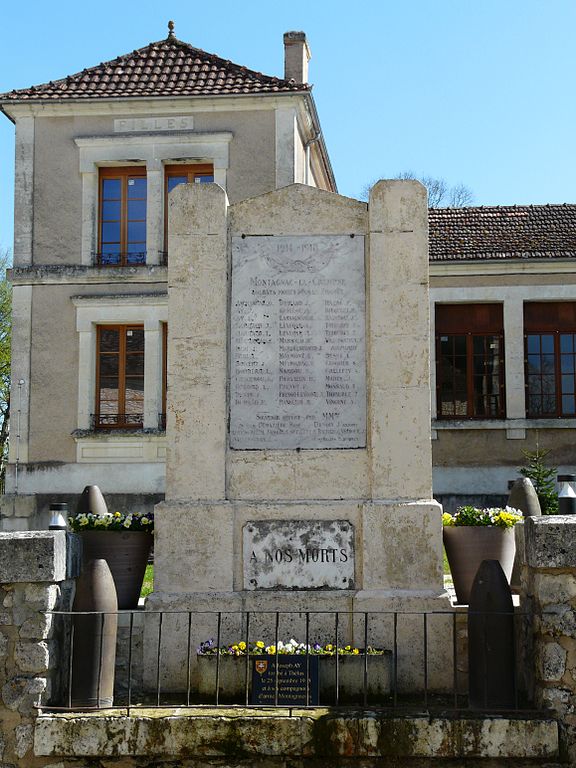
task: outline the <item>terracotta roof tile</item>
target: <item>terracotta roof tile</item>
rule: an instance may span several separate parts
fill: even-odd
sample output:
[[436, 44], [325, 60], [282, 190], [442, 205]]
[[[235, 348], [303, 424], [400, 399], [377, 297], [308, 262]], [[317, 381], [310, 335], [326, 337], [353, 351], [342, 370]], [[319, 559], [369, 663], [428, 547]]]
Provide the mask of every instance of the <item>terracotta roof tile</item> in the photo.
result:
[[499, 259], [576, 258], [576, 204], [562, 204], [560, 205], [477, 207], [464, 208], [429, 209], [430, 258], [431, 262]]
[[53, 82], [0, 94], [0, 101], [50, 101], [123, 97], [231, 95], [296, 92], [309, 91], [311, 86], [265, 75], [196, 48], [172, 36], [110, 61]]

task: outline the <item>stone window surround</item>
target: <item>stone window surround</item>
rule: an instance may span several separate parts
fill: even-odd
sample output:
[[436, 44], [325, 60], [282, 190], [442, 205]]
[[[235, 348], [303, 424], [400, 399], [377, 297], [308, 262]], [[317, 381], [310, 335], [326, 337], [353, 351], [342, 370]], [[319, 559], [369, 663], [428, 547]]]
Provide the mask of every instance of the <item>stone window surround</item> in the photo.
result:
[[[430, 371], [432, 426], [432, 439], [437, 438], [437, 431], [459, 429], [505, 429], [507, 439], [525, 439], [527, 429], [576, 428], [575, 419], [527, 419], [525, 409], [524, 330], [524, 303], [539, 301], [576, 301], [576, 287], [571, 285], [520, 286], [442, 287], [432, 288], [430, 292]], [[437, 420], [436, 386], [435, 305], [443, 303], [502, 303], [504, 319], [504, 351], [506, 419], [484, 420]]]
[[212, 164], [214, 169], [214, 181], [226, 189], [229, 160], [229, 145], [233, 137], [232, 132], [196, 133], [186, 131], [180, 132], [80, 137], [73, 139], [79, 150], [79, 168], [82, 179], [82, 238], [81, 253], [83, 265], [91, 265], [97, 242], [98, 176], [99, 167], [119, 165], [145, 165], [147, 177], [147, 264], [160, 264], [164, 248], [164, 166], [194, 162]]
[[[76, 296], [71, 298], [76, 310], [76, 327], [79, 337], [79, 365], [77, 429], [88, 431], [91, 427], [91, 415], [94, 411], [96, 372], [96, 329], [98, 325], [113, 324], [144, 324], [145, 350], [144, 375], [144, 429], [158, 430], [158, 415], [162, 409], [162, 366], [163, 344], [162, 324], [167, 322], [167, 296], [158, 294], [152, 295], [135, 294], [118, 296]], [[117, 439], [126, 440], [126, 435], [119, 435]]]

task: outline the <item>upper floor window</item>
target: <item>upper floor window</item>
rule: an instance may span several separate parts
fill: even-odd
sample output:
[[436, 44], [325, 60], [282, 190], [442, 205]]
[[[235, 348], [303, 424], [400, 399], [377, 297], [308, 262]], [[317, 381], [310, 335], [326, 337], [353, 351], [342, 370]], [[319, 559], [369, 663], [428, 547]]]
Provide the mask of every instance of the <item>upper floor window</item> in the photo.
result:
[[147, 191], [146, 168], [137, 166], [100, 169], [99, 220], [99, 236], [98, 263], [105, 266], [144, 264], [146, 260], [146, 225]]
[[97, 366], [95, 426], [98, 429], [123, 428], [139, 428], [143, 427], [144, 405], [144, 330], [143, 326], [103, 325], [97, 327]]
[[180, 184], [193, 183], [209, 183], [214, 181], [213, 168], [211, 164], [192, 164], [188, 165], [169, 165], [165, 166], [165, 193], [164, 197], [165, 201], [164, 224], [164, 249], [167, 250], [167, 228], [168, 218], [167, 211], [168, 195], [174, 188]]
[[524, 304], [526, 410], [528, 418], [576, 417], [576, 302], [535, 302]]
[[505, 414], [504, 381], [504, 350], [503, 313], [501, 304], [461, 304], [457, 305], [436, 305], [436, 366], [437, 410], [438, 418], [480, 419], [493, 418], [503, 418]]

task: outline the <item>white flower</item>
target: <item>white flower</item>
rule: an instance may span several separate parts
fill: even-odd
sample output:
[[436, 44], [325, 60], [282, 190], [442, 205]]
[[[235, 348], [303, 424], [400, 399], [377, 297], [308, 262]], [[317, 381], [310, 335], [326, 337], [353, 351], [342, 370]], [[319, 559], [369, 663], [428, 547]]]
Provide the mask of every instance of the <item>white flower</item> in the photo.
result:
[[143, 525], [147, 525], [150, 522], [148, 518], [144, 516], [144, 517], [141, 518], [141, 522]]

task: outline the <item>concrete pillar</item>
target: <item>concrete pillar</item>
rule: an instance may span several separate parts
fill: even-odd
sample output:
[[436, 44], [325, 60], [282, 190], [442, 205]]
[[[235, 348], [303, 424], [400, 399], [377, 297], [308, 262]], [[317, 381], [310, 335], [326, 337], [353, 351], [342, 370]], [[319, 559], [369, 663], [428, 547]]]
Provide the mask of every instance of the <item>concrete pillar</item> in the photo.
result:
[[153, 160], [147, 162], [147, 193], [146, 260], [147, 264], [159, 264], [161, 260], [161, 253], [165, 250], [164, 237], [164, 176], [162, 163], [158, 160]]
[[34, 117], [20, 117], [16, 122], [15, 153], [15, 188], [14, 211], [14, 266], [24, 266], [32, 263], [33, 238], [33, 213], [34, 209], [33, 200], [34, 152]]
[[227, 199], [225, 191], [216, 184], [179, 185], [170, 196], [169, 207], [170, 256], [168, 271], [168, 342], [167, 463], [166, 499], [224, 499], [227, 416], [226, 390], [227, 370]]
[[429, 500], [432, 496], [432, 465], [430, 431], [430, 373], [427, 229], [427, 206], [426, 189], [418, 182], [379, 181], [371, 190], [369, 204], [368, 310], [369, 366], [369, 439], [372, 470], [372, 499]]

